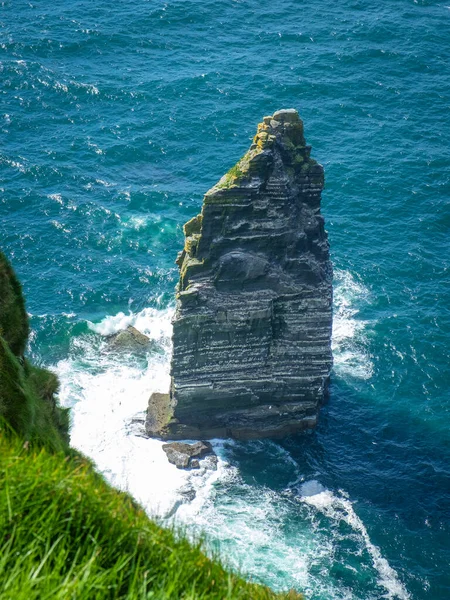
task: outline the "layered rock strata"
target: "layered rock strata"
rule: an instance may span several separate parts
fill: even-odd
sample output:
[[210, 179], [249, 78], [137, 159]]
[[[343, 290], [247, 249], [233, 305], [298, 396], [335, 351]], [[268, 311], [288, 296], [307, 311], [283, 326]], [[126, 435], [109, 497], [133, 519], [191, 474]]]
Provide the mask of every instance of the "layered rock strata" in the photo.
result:
[[205, 196], [201, 213], [184, 225], [185, 245], [177, 260], [180, 270], [173, 335], [172, 379], [170, 393], [154, 395], [150, 399], [147, 421], [147, 433], [166, 439], [200, 439], [215, 437], [254, 438], [285, 435], [314, 426], [327, 389], [332, 362], [331, 347], [332, 308], [332, 269], [329, 257], [329, 246], [320, 207], [324, 178], [322, 166], [310, 157], [310, 147], [305, 142], [302, 123], [296, 110], [288, 108], [263, 119], [248, 152]]

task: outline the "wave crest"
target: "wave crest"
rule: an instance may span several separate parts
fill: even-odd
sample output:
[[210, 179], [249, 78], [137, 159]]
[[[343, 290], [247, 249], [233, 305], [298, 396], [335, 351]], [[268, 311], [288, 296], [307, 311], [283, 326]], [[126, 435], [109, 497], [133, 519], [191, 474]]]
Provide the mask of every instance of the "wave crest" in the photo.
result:
[[358, 318], [359, 309], [370, 301], [370, 295], [368, 289], [353, 276], [349, 271], [335, 270], [334, 277], [334, 307], [332, 345], [335, 372], [344, 377], [351, 377], [361, 379], [369, 379], [373, 373], [373, 363], [367, 348], [367, 330], [371, 322]]

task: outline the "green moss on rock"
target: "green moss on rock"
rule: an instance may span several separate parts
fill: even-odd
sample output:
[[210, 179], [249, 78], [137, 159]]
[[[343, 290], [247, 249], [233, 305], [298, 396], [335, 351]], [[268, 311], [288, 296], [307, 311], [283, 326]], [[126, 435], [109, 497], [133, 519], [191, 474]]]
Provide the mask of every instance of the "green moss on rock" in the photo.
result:
[[245, 172], [242, 167], [241, 163], [242, 163], [243, 159], [233, 166], [220, 180], [216, 185], [215, 188], [221, 189], [226, 188], [232, 187], [232, 186], [237, 184], [239, 180], [240, 180], [245, 176]]
[[202, 219], [202, 215], [198, 213], [198, 215], [194, 217], [183, 225], [183, 230], [186, 237], [188, 237], [195, 234], [199, 234], [201, 230]]

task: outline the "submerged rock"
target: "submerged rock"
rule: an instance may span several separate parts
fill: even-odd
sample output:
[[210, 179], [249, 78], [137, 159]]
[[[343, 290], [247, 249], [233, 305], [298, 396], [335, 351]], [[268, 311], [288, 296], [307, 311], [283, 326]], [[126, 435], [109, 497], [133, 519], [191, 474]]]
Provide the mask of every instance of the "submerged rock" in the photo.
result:
[[139, 351], [147, 349], [151, 341], [149, 337], [142, 333], [132, 326], [128, 326], [126, 329], [109, 337], [110, 348], [116, 350], [124, 350]]
[[322, 166], [312, 159], [303, 134], [303, 124], [295, 110], [289, 108], [264, 118], [248, 152], [205, 196], [201, 213], [184, 225], [185, 247], [176, 260], [181, 272], [177, 292], [177, 308], [174, 320], [170, 394], [165, 397], [165, 410], [150, 401], [147, 420], [152, 425], [147, 432], [165, 439], [195, 439], [217, 437], [254, 438], [285, 435], [314, 426], [327, 390], [331, 367], [332, 275], [327, 236], [319, 209], [324, 178]]
[[162, 447], [168, 458], [169, 462], [173, 464], [180, 469], [196, 469], [200, 468], [199, 458], [200, 459], [208, 455], [214, 455], [214, 454], [211, 444], [208, 442], [199, 441], [192, 444], [176, 442], [165, 444]]

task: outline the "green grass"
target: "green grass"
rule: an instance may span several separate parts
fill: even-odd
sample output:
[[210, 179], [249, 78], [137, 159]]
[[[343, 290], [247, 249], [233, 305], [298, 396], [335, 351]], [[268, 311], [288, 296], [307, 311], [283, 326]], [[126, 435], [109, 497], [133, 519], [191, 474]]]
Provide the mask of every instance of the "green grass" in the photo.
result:
[[3, 425], [0, 430], [0, 600], [139, 599], [239, 599], [302, 598], [295, 593], [277, 594], [262, 586], [247, 582], [237, 575], [228, 573], [217, 561], [209, 560], [202, 551], [201, 544], [191, 545], [188, 541], [150, 520], [129, 495], [114, 490], [93, 469], [89, 461], [73, 452], [72, 456], [52, 452], [45, 448], [25, 442]]

